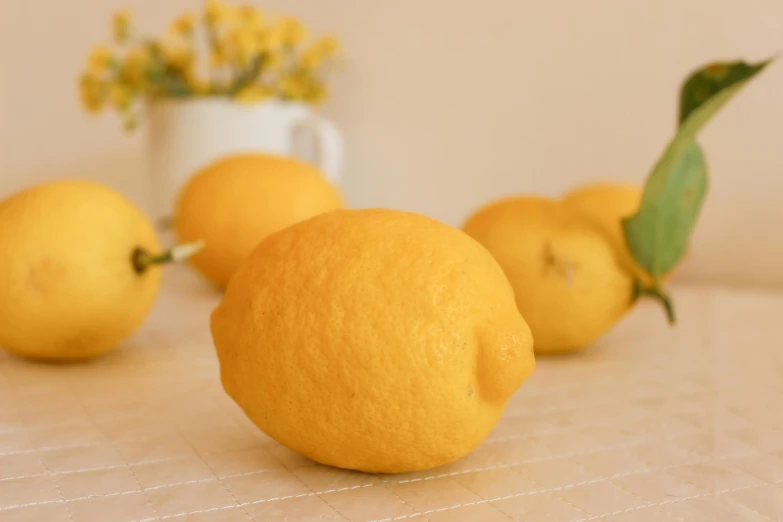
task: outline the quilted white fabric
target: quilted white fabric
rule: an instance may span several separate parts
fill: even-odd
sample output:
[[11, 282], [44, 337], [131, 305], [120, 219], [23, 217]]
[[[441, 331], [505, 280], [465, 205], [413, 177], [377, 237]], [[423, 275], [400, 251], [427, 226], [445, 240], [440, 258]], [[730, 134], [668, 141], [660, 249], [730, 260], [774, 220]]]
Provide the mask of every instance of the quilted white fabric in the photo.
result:
[[652, 303], [643, 303], [604, 340], [579, 355], [539, 359], [536, 371], [510, 401], [501, 422], [481, 446], [456, 463], [426, 472], [388, 476], [343, 471], [314, 464], [272, 441], [251, 424], [221, 389], [206, 318], [219, 297], [183, 268], [168, 268], [164, 292], [146, 326], [119, 351], [88, 364], [62, 366], [31, 363], [0, 353], [0, 519], [4, 522], [278, 521], [345, 520], [357, 522], [402, 520], [616, 522], [736, 521], [767, 522], [783, 517], [783, 296], [746, 291], [689, 286], [675, 289], [681, 323], [674, 329], [667, 328], [661, 311]]

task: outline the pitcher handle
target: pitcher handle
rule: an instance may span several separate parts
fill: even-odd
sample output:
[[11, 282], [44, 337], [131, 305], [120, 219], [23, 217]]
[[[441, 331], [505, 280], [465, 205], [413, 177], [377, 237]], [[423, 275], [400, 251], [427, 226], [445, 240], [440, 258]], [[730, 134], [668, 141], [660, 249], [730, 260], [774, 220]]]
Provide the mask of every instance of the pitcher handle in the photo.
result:
[[305, 130], [313, 136], [314, 148], [314, 156], [313, 161], [322, 172], [326, 178], [335, 183], [339, 181], [342, 173], [343, 163], [343, 137], [341, 131], [330, 121], [315, 115], [311, 115], [298, 123], [294, 128], [295, 133]]

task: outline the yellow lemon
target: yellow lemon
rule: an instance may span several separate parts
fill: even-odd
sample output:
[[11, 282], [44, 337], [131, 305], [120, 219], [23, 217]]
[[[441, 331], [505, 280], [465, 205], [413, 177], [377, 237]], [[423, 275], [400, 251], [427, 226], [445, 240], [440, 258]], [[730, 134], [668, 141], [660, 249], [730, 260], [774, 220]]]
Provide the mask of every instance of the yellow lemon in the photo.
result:
[[634, 280], [619, 266], [612, 248], [600, 229], [576, 211], [557, 201], [532, 196], [510, 198], [494, 202], [478, 210], [463, 226], [464, 231], [484, 245], [497, 259], [514, 288], [517, 306], [532, 330], [536, 354], [574, 351], [585, 347], [609, 330], [631, 306]]
[[101, 185], [86, 181], [56, 181], [21, 190], [0, 203], [0, 346], [24, 357], [47, 360], [77, 360], [101, 355], [114, 347], [138, 328], [148, 314], [158, 291], [161, 275], [159, 267], [151, 266], [160, 247], [152, 226], [140, 211], [121, 195]]
[[635, 262], [628, 251], [621, 223], [622, 219], [632, 216], [638, 211], [642, 195], [642, 189], [636, 185], [616, 182], [612, 183], [607, 182], [590, 184], [578, 187], [565, 195], [563, 199], [565, 203], [582, 212], [595, 222], [605, 232], [615, 251], [622, 267], [639, 278], [647, 279], [647, 275], [643, 271]]
[[192, 264], [212, 282], [223, 289], [240, 264], [267, 235], [315, 215], [342, 207], [342, 200], [337, 190], [314, 168], [295, 159], [262, 154], [249, 154], [229, 157], [214, 163], [195, 174], [184, 187], [179, 196], [175, 216], [175, 230], [180, 241], [187, 242], [202, 240], [206, 243], [206, 248], [191, 258]]
[[458, 459], [479, 444], [496, 423], [508, 399], [534, 369], [531, 332], [514, 304], [513, 292], [500, 267], [486, 249], [457, 229], [417, 214], [388, 210], [339, 210], [309, 219], [272, 235], [262, 242], [231, 280], [221, 304], [212, 312], [211, 329], [219, 360], [223, 388], [265, 433], [294, 451], [323, 464], [369, 472], [396, 473], [430, 468]]
[[[621, 222], [625, 218], [632, 216], [638, 211], [643, 192], [642, 188], [632, 184], [616, 182], [599, 182], [585, 185], [578, 187], [565, 195], [563, 199], [565, 203], [582, 212], [602, 228], [614, 248], [619, 261], [622, 267], [644, 283], [649, 286], [652, 282], [650, 277], [635, 261], [628, 250]], [[677, 267], [660, 277], [664, 282], [671, 279]]]

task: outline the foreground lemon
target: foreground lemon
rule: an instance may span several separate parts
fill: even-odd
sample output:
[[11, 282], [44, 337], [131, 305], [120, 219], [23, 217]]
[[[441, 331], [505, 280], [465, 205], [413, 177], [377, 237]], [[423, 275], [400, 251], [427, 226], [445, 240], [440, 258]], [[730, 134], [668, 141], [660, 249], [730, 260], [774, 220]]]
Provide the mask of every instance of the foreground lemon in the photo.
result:
[[236, 155], [222, 160], [203, 169], [192, 177], [180, 193], [176, 210], [175, 227], [178, 239], [186, 243], [203, 239], [207, 247], [191, 258], [192, 264], [217, 286], [224, 287], [240, 264], [267, 235], [312, 216], [342, 207], [342, 200], [336, 189], [314, 168], [307, 164], [291, 158], [262, 154]]
[[162, 260], [154, 256], [160, 247], [152, 226], [140, 211], [121, 195], [101, 185], [86, 181], [57, 181], [24, 189], [0, 203], [0, 346], [22, 356], [46, 360], [73, 360], [90, 358], [107, 352], [137, 329], [146, 317], [158, 292], [161, 275], [160, 268], [152, 265]]
[[430, 468], [458, 459], [479, 444], [494, 426], [510, 396], [529, 375], [534, 367], [530, 330], [516, 308], [511, 287], [497, 263], [484, 248], [460, 231], [417, 214], [386, 210], [340, 210], [315, 217], [267, 237], [230, 280], [224, 299], [212, 314], [211, 329], [220, 363], [221, 380], [226, 391], [266, 434], [300, 454], [327, 465], [370, 472], [396, 473]]
[[480, 209], [466, 221], [462, 229], [481, 243], [492, 253], [503, 268], [514, 289], [517, 306], [532, 330], [537, 354], [575, 351], [586, 347], [610, 329], [632, 304], [633, 280], [619, 265], [612, 248], [600, 229], [578, 212], [557, 201], [536, 197], [513, 197], [491, 203]]

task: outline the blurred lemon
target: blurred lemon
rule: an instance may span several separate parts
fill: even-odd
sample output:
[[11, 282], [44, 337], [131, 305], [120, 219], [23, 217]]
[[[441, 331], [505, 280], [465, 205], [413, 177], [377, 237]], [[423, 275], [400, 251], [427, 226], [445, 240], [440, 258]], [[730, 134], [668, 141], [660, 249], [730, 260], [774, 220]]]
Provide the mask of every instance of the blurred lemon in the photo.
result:
[[60, 181], [42, 184], [19, 192], [0, 203], [0, 346], [22, 356], [46, 360], [73, 360], [90, 358], [107, 352], [137, 329], [148, 314], [159, 289], [161, 269], [153, 265], [160, 247], [152, 226], [140, 211], [122, 196], [106, 187], [88, 181]]
[[211, 329], [220, 362], [222, 384], [228, 393], [266, 434], [293, 450], [323, 464], [375, 473], [396, 473], [430, 468], [458, 459], [478, 445], [494, 426], [511, 395], [532, 372], [534, 363], [530, 330], [516, 308], [511, 287], [498, 264], [484, 248], [459, 230], [416, 214], [387, 210], [339, 210], [304, 221], [267, 237], [244, 263], [230, 282], [222, 302], [212, 313]]
[[621, 265], [632, 274], [640, 275], [641, 269], [636, 265], [627, 249], [621, 223], [622, 219], [632, 216], [638, 211], [642, 195], [642, 189], [636, 185], [623, 183], [593, 183], [578, 187], [566, 194], [562, 199], [566, 204], [578, 209], [585, 214], [604, 230], [616, 252]]
[[292, 158], [261, 154], [249, 154], [229, 157], [211, 164], [194, 175], [180, 192], [175, 215], [175, 231], [180, 241], [189, 242], [201, 239], [206, 242], [206, 248], [191, 258], [191, 264], [222, 289], [240, 264], [266, 236], [290, 225], [321, 213], [341, 208], [343, 204], [339, 192], [315, 168]]
[[607, 332], [632, 305], [633, 279], [618, 264], [614, 251], [602, 232], [587, 218], [561, 202], [531, 196], [510, 198], [493, 202], [480, 209], [466, 221], [462, 229], [486, 247], [500, 263], [514, 289], [517, 306], [531, 328], [537, 354], [574, 351], [585, 347]]
[[[605, 232], [614, 249], [623, 268], [649, 286], [651, 282], [651, 278], [633, 259], [626, 244], [624, 232], [621, 223], [623, 219], [630, 217], [638, 211], [642, 198], [643, 188], [633, 184], [617, 182], [599, 182], [588, 184], [575, 188], [564, 196], [563, 201], [568, 205], [584, 213]], [[670, 278], [673, 270], [661, 278], [665, 281]]]

